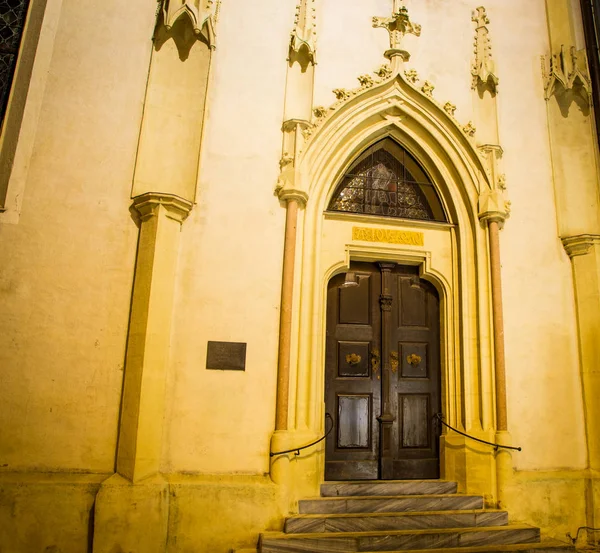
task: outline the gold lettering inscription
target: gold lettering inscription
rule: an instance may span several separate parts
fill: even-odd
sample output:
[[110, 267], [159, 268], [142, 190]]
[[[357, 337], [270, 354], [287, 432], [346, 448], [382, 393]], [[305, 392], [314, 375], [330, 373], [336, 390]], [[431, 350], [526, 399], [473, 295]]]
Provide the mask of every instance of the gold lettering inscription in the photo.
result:
[[416, 246], [424, 246], [424, 237], [423, 233], [417, 232], [361, 227], [353, 227], [352, 232], [352, 239], [357, 241], [380, 242], [395, 244], [402, 244]]

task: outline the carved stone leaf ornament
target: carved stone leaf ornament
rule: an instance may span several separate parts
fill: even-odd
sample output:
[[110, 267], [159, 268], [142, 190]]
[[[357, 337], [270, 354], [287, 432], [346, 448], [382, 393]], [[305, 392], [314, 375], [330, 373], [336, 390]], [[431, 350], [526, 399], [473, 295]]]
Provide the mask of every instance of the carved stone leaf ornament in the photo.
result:
[[463, 127], [463, 132], [469, 136], [473, 138], [476, 132], [476, 129], [472, 122], [470, 121], [469, 120], [468, 124]]
[[443, 107], [446, 112], [451, 116], [453, 117], [457, 108], [456, 109], [456, 105], [455, 105], [450, 102], [446, 102]]
[[425, 81], [422, 87], [421, 86], [421, 91], [427, 96], [431, 97], [434, 89], [435, 88], [429, 81]]
[[408, 81], [412, 83], [412, 84], [416, 84], [419, 79], [418, 74], [418, 72], [414, 69], [412, 69], [404, 72], [405, 75]]

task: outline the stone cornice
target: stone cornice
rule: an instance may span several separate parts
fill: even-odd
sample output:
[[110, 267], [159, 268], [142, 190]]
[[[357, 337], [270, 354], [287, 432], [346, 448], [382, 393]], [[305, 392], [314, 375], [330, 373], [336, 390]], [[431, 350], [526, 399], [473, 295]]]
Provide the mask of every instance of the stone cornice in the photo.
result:
[[561, 240], [566, 251], [571, 259], [575, 256], [588, 254], [594, 245], [600, 245], [600, 235], [592, 234], [583, 234], [567, 237], [561, 237]]
[[140, 215], [142, 223], [157, 214], [159, 208], [163, 207], [167, 213], [167, 217], [181, 223], [187, 218], [193, 207], [193, 203], [176, 195], [161, 193], [149, 192], [133, 198], [133, 207]]

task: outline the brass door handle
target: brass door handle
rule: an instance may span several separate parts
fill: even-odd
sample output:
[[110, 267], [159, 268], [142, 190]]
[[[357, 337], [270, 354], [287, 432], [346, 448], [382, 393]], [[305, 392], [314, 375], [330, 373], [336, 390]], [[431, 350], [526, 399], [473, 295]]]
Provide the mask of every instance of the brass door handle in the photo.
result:
[[346, 355], [346, 362], [351, 366], [359, 364], [361, 362], [362, 358], [360, 355], [353, 353]]
[[413, 354], [408, 355], [406, 359], [408, 363], [414, 367], [418, 366], [422, 360], [422, 358], [418, 355], [413, 353]]
[[399, 359], [398, 352], [394, 351], [390, 351], [390, 363], [392, 372], [395, 373], [397, 372], [399, 364]]

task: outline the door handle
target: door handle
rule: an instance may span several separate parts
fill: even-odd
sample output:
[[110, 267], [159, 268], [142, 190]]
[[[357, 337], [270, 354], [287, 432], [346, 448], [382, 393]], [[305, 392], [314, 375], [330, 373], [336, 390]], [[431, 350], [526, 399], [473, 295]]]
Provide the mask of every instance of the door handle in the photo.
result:
[[416, 367], [421, 363], [422, 359], [419, 355], [413, 353], [413, 354], [408, 355], [406, 359], [408, 363], [414, 367]]
[[351, 366], [359, 364], [361, 362], [362, 358], [360, 355], [353, 353], [346, 355], [346, 362]]
[[392, 372], [395, 373], [397, 372], [399, 364], [399, 357], [398, 352], [394, 351], [390, 351], [390, 363]]

